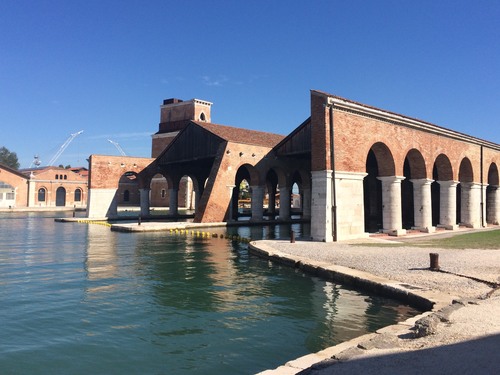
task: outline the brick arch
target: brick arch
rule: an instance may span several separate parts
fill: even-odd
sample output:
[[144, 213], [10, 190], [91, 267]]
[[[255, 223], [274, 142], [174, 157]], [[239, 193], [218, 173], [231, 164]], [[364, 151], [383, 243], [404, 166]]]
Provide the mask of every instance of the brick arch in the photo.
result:
[[474, 177], [473, 168], [469, 158], [465, 157], [464, 157], [461, 162], [460, 164], [458, 176], [458, 180], [461, 182], [472, 182], [474, 181]]
[[426, 163], [422, 154], [419, 150], [415, 149], [411, 149], [407, 154], [405, 160], [407, 160], [409, 165], [410, 171], [410, 179], [422, 179], [427, 177]]
[[235, 182], [237, 186], [243, 179], [246, 179], [250, 185], [254, 186], [256, 185], [260, 185], [261, 181], [260, 176], [256, 168], [250, 164], [247, 163], [240, 165], [237, 170], [235, 177]]
[[492, 185], [496, 186], [500, 185], [499, 176], [499, 172], [496, 163], [491, 163], [491, 164], [488, 169], [488, 173], [487, 180], [488, 185]]
[[440, 181], [448, 181], [453, 180], [453, 169], [450, 161], [448, 157], [444, 154], [439, 154], [436, 158], [434, 162], [434, 169], [435, 173], [433, 173], [433, 179]]
[[396, 172], [394, 158], [390, 150], [387, 145], [381, 142], [376, 142], [378, 143], [373, 144], [370, 149], [373, 153], [376, 159], [378, 167], [378, 176], [394, 176]]

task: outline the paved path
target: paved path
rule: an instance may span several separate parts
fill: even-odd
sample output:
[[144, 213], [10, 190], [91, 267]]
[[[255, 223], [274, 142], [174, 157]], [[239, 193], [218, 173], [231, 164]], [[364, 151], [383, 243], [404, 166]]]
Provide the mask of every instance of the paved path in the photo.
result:
[[[359, 244], [298, 242], [292, 244], [286, 241], [257, 241], [250, 244], [253, 251], [276, 260], [312, 271], [344, 278], [352, 277], [357, 280], [366, 281], [366, 285], [382, 285], [399, 293], [412, 293], [435, 303], [433, 310], [403, 322], [324, 350], [293, 360], [273, 370], [264, 371], [260, 375], [280, 375], [299, 374], [306, 375], [353, 374], [500, 374], [500, 291], [494, 289], [494, 285], [500, 283], [500, 250], [470, 250], [426, 249], [410, 247], [403, 243], [400, 247], [363, 246]], [[441, 268], [451, 273], [434, 272], [429, 270], [429, 252], [438, 253]]]

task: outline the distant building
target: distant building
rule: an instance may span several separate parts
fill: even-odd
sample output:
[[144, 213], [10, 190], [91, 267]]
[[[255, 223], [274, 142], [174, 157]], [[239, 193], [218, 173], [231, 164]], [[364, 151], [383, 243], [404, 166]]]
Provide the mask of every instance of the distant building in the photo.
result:
[[4, 165], [0, 164], [0, 208], [5, 209], [26, 209], [31, 208], [35, 209], [60, 208], [67, 207], [86, 209], [87, 202], [88, 186], [88, 170], [82, 167], [78, 168], [65, 169], [58, 167], [45, 167], [15, 170]]

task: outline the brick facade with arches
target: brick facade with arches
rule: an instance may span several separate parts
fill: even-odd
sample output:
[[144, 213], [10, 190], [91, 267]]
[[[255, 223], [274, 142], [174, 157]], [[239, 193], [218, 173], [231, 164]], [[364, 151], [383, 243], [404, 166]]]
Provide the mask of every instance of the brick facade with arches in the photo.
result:
[[[191, 183], [194, 220], [198, 222], [214, 222], [238, 220], [238, 200], [242, 180], [248, 182], [251, 198], [250, 221], [275, 220], [288, 221], [298, 215], [304, 220], [310, 220], [312, 240], [331, 241], [363, 237], [376, 231], [403, 236], [409, 229], [431, 232], [440, 228], [452, 230], [462, 225], [476, 228], [499, 224], [500, 218], [500, 198], [499, 181], [500, 145], [415, 119], [359, 103], [323, 92], [312, 90], [310, 98], [311, 115], [287, 136], [232, 127], [211, 123], [211, 103], [195, 99], [186, 102], [175, 99], [166, 100], [161, 107], [159, 131], [153, 135], [152, 159], [121, 158], [107, 161], [105, 156], [91, 157], [91, 194], [116, 194], [119, 180], [129, 168], [120, 164], [135, 165], [133, 173], [139, 190], [140, 215], [151, 215], [151, 203], [158, 195], [158, 187], [168, 191], [169, 214], [177, 215], [180, 202], [180, 181], [188, 176]], [[300, 196], [300, 210], [292, 210], [292, 195]], [[163, 187], [152, 182], [163, 179]], [[98, 211], [89, 210], [90, 217]], [[108, 178], [114, 182], [102, 182]]]

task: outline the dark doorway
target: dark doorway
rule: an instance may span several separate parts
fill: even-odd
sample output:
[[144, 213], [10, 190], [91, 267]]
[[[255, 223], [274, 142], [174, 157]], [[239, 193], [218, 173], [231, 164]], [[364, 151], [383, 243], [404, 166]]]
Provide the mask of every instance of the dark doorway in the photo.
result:
[[366, 170], [368, 174], [364, 179], [363, 183], [364, 189], [364, 208], [365, 228], [365, 232], [374, 233], [382, 229], [383, 224], [382, 211], [382, 190], [381, 181], [377, 179], [378, 173], [378, 164], [374, 152], [370, 150], [367, 157], [366, 166]]
[[411, 178], [411, 171], [410, 164], [408, 158], [405, 158], [404, 167], [404, 171], [403, 171], [405, 179], [401, 183], [402, 214], [402, 223], [403, 229], [410, 229], [415, 226], [414, 221], [414, 194], [413, 185], [410, 180]]
[[64, 187], [58, 187], [56, 191], [56, 206], [65, 206], [66, 204], [66, 191]]

